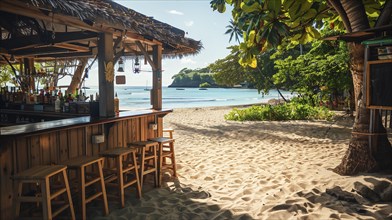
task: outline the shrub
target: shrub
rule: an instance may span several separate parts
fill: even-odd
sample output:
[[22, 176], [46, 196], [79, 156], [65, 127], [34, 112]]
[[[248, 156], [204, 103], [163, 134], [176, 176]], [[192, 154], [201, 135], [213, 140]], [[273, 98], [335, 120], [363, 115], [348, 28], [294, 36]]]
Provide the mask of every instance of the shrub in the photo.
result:
[[243, 121], [269, 121], [276, 120], [274, 121], [289, 120], [309, 120], [313, 119], [320, 120], [330, 120], [335, 115], [325, 107], [313, 107], [308, 104], [304, 104], [293, 102], [289, 103], [286, 103], [282, 105], [270, 106], [272, 105], [256, 106], [252, 106], [248, 108], [244, 109], [239, 109], [235, 108], [230, 112], [224, 116], [226, 120]]
[[198, 86], [201, 88], [209, 88], [212, 86], [207, 82], [203, 82], [205, 83], [202, 83]]

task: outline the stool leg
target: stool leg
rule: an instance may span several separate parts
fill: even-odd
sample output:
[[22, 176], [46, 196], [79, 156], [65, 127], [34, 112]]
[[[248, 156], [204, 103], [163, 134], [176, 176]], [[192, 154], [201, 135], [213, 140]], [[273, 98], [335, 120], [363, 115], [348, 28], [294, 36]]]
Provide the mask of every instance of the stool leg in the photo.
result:
[[13, 205], [14, 213], [15, 217], [19, 217], [20, 213], [20, 207], [21, 203], [19, 197], [22, 196], [22, 189], [23, 183], [21, 181], [17, 180], [15, 180], [14, 193], [14, 207]]
[[173, 169], [173, 176], [176, 177], [177, 177], [176, 166], [175, 154], [174, 149], [174, 143], [172, 142], [170, 143], [171, 157], [171, 161]]
[[132, 156], [133, 164], [135, 168], [135, 169], [136, 183], [137, 185], [136, 186], [139, 199], [140, 198], [141, 198], [142, 193], [141, 190], [141, 184], [138, 168], [136, 156], [136, 153], [134, 152], [132, 152]]
[[117, 171], [118, 187], [120, 199], [120, 203], [122, 208], [124, 208], [125, 204], [125, 201], [124, 196], [125, 198], [124, 191], [123, 173], [122, 156], [118, 156], [120, 157], [117, 157]]
[[82, 219], [85, 220], [86, 218], [86, 200], [85, 183], [85, 168], [83, 165], [79, 171], [79, 176], [80, 174], [79, 181], [80, 179], [79, 188], [81, 196], [81, 211]]
[[45, 219], [51, 220], [52, 218], [51, 204], [50, 193], [49, 177], [46, 177], [44, 181], [41, 182], [42, 203], [43, 213], [43, 219], [47, 220]]
[[154, 145], [152, 146], [153, 150], [154, 159], [153, 161], [155, 169], [154, 176], [154, 183], [155, 187], [158, 187], [159, 186], [158, 173], [158, 166], [157, 168], [158, 163], [157, 150], [157, 145]]
[[139, 165], [140, 163], [140, 171], [139, 169], [140, 176], [139, 174], [140, 178], [140, 185], [141, 189], [143, 187], [144, 179], [145, 163], [145, 147], [141, 147], [140, 150], [141, 154], [140, 152], [140, 160]]
[[70, 191], [70, 189], [68, 181], [67, 173], [64, 169], [63, 171], [63, 178], [66, 189], [68, 201], [69, 202], [69, 206], [71, 215], [71, 219], [73, 220], [77, 219], [75, 217], [75, 215], [72, 199]]
[[105, 215], [108, 215], [109, 213], [107, 198], [105, 185], [104, 181], [103, 170], [103, 160], [98, 162], [98, 168], [101, 184], [101, 188], [103, 199], [104, 206], [104, 210], [103, 211]]
[[162, 172], [161, 174], [162, 168], [162, 161], [163, 149], [163, 145], [160, 143], [159, 142], [158, 149], [159, 147], [158, 152], [159, 152], [158, 155], [158, 187], [162, 186], [161, 185], [162, 179]]

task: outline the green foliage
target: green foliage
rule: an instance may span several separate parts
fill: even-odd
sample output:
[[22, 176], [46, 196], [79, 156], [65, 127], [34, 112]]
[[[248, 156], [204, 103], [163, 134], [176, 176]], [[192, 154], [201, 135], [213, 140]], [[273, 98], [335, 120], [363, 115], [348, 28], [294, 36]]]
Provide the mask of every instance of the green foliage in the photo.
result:
[[205, 83], [202, 83], [198, 86], [201, 88], [209, 88], [212, 86], [207, 82], [203, 82]]
[[173, 81], [171, 85], [168, 87], [198, 87], [201, 85], [199, 84], [207, 83], [211, 86], [216, 86], [216, 84], [211, 73], [209, 73], [209, 69], [207, 68], [195, 69], [190, 69], [184, 68], [177, 74], [172, 77]]
[[274, 83], [291, 91], [300, 94], [302, 98], [308, 100], [310, 104], [317, 105], [319, 102], [334, 101], [330, 99], [344, 94], [343, 93], [352, 89], [352, 81], [348, 63], [349, 56], [345, 43], [341, 42], [324, 41], [318, 40], [313, 43], [310, 50], [306, 54], [295, 57], [291, 55], [283, 59], [277, 59], [275, 62], [275, 68], [277, 69], [277, 73], [273, 76]]
[[230, 20], [230, 25], [226, 26], [227, 30], [225, 33], [226, 34], [230, 34], [229, 42], [231, 42], [232, 38], [235, 37], [236, 42], [240, 43], [240, 38], [244, 37], [243, 36], [242, 32], [239, 28], [237, 24], [232, 20]]
[[334, 115], [335, 114], [324, 107], [314, 107], [307, 104], [303, 104], [295, 102], [291, 102], [281, 105], [277, 105], [273, 106], [269, 105], [259, 106], [252, 106], [248, 108], [244, 109], [238, 109], [234, 108], [231, 112], [224, 116], [226, 120], [243, 121], [271, 121], [294, 120], [331, 120]]
[[[233, 7], [232, 11], [233, 21], [236, 28], [243, 31], [244, 42], [240, 43], [240, 65], [256, 68], [257, 64], [257, 55], [266, 51], [271, 48], [275, 48], [279, 45], [290, 44], [294, 45], [310, 43], [315, 39], [320, 38], [320, 30], [326, 27], [332, 27], [338, 30], [344, 30], [343, 22], [336, 11], [329, 5], [327, 0], [231, 0], [213, 0], [210, 2], [212, 9], [221, 12], [225, 12], [227, 3]], [[364, 5], [370, 24], [373, 24], [377, 18], [381, 8], [385, 1], [365, 0], [357, 4], [351, 4], [354, 6], [362, 4]]]
[[0, 86], [3, 87], [8, 83], [11, 82], [12, 74], [12, 72], [11, 68], [7, 65], [0, 65]]
[[239, 46], [232, 46], [230, 54], [224, 58], [216, 61], [208, 66], [214, 74], [214, 78], [217, 84], [221, 86], [228, 87], [233, 87], [234, 85], [238, 85], [244, 82], [248, 82], [250, 86], [256, 88], [264, 93], [268, 93], [269, 89], [274, 88], [272, 81], [272, 77], [275, 73], [273, 60], [269, 60], [272, 52], [268, 52], [257, 56], [257, 62], [264, 67], [255, 69], [245, 66], [241, 66], [239, 63]]

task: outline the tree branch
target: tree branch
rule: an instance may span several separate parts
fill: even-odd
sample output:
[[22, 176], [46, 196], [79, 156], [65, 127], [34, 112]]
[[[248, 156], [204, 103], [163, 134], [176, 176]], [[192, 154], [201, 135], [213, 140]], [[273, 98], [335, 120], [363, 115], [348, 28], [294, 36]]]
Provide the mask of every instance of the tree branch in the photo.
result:
[[392, 6], [392, 0], [387, 0], [385, 3], [383, 8], [376, 22], [375, 27], [377, 27], [389, 24], [391, 22]]
[[351, 33], [352, 31], [352, 29], [349, 20], [345, 11], [342, 5], [339, 0], [328, 0], [327, 2], [334, 8], [341, 18], [344, 25], [347, 31], [347, 32]]

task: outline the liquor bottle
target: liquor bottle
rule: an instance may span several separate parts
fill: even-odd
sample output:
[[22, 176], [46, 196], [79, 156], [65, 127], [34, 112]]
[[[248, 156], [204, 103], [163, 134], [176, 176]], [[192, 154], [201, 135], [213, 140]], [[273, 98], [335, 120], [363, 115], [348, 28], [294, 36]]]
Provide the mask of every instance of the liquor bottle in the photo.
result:
[[117, 95], [117, 92], [116, 92], [114, 100], [114, 111], [117, 115], [119, 112], [119, 99]]
[[59, 96], [60, 102], [60, 111], [65, 112], [64, 107], [65, 99], [64, 101], [64, 97], [61, 92]]
[[68, 99], [66, 99], [64, 103], [64, 107], [63, 112], [68, 113], [70, 112], [70, 105]]
[[61, 108], [61, 102], [59, 97], [58, 95], [55, 101], [55, 112], [60, 112]]

